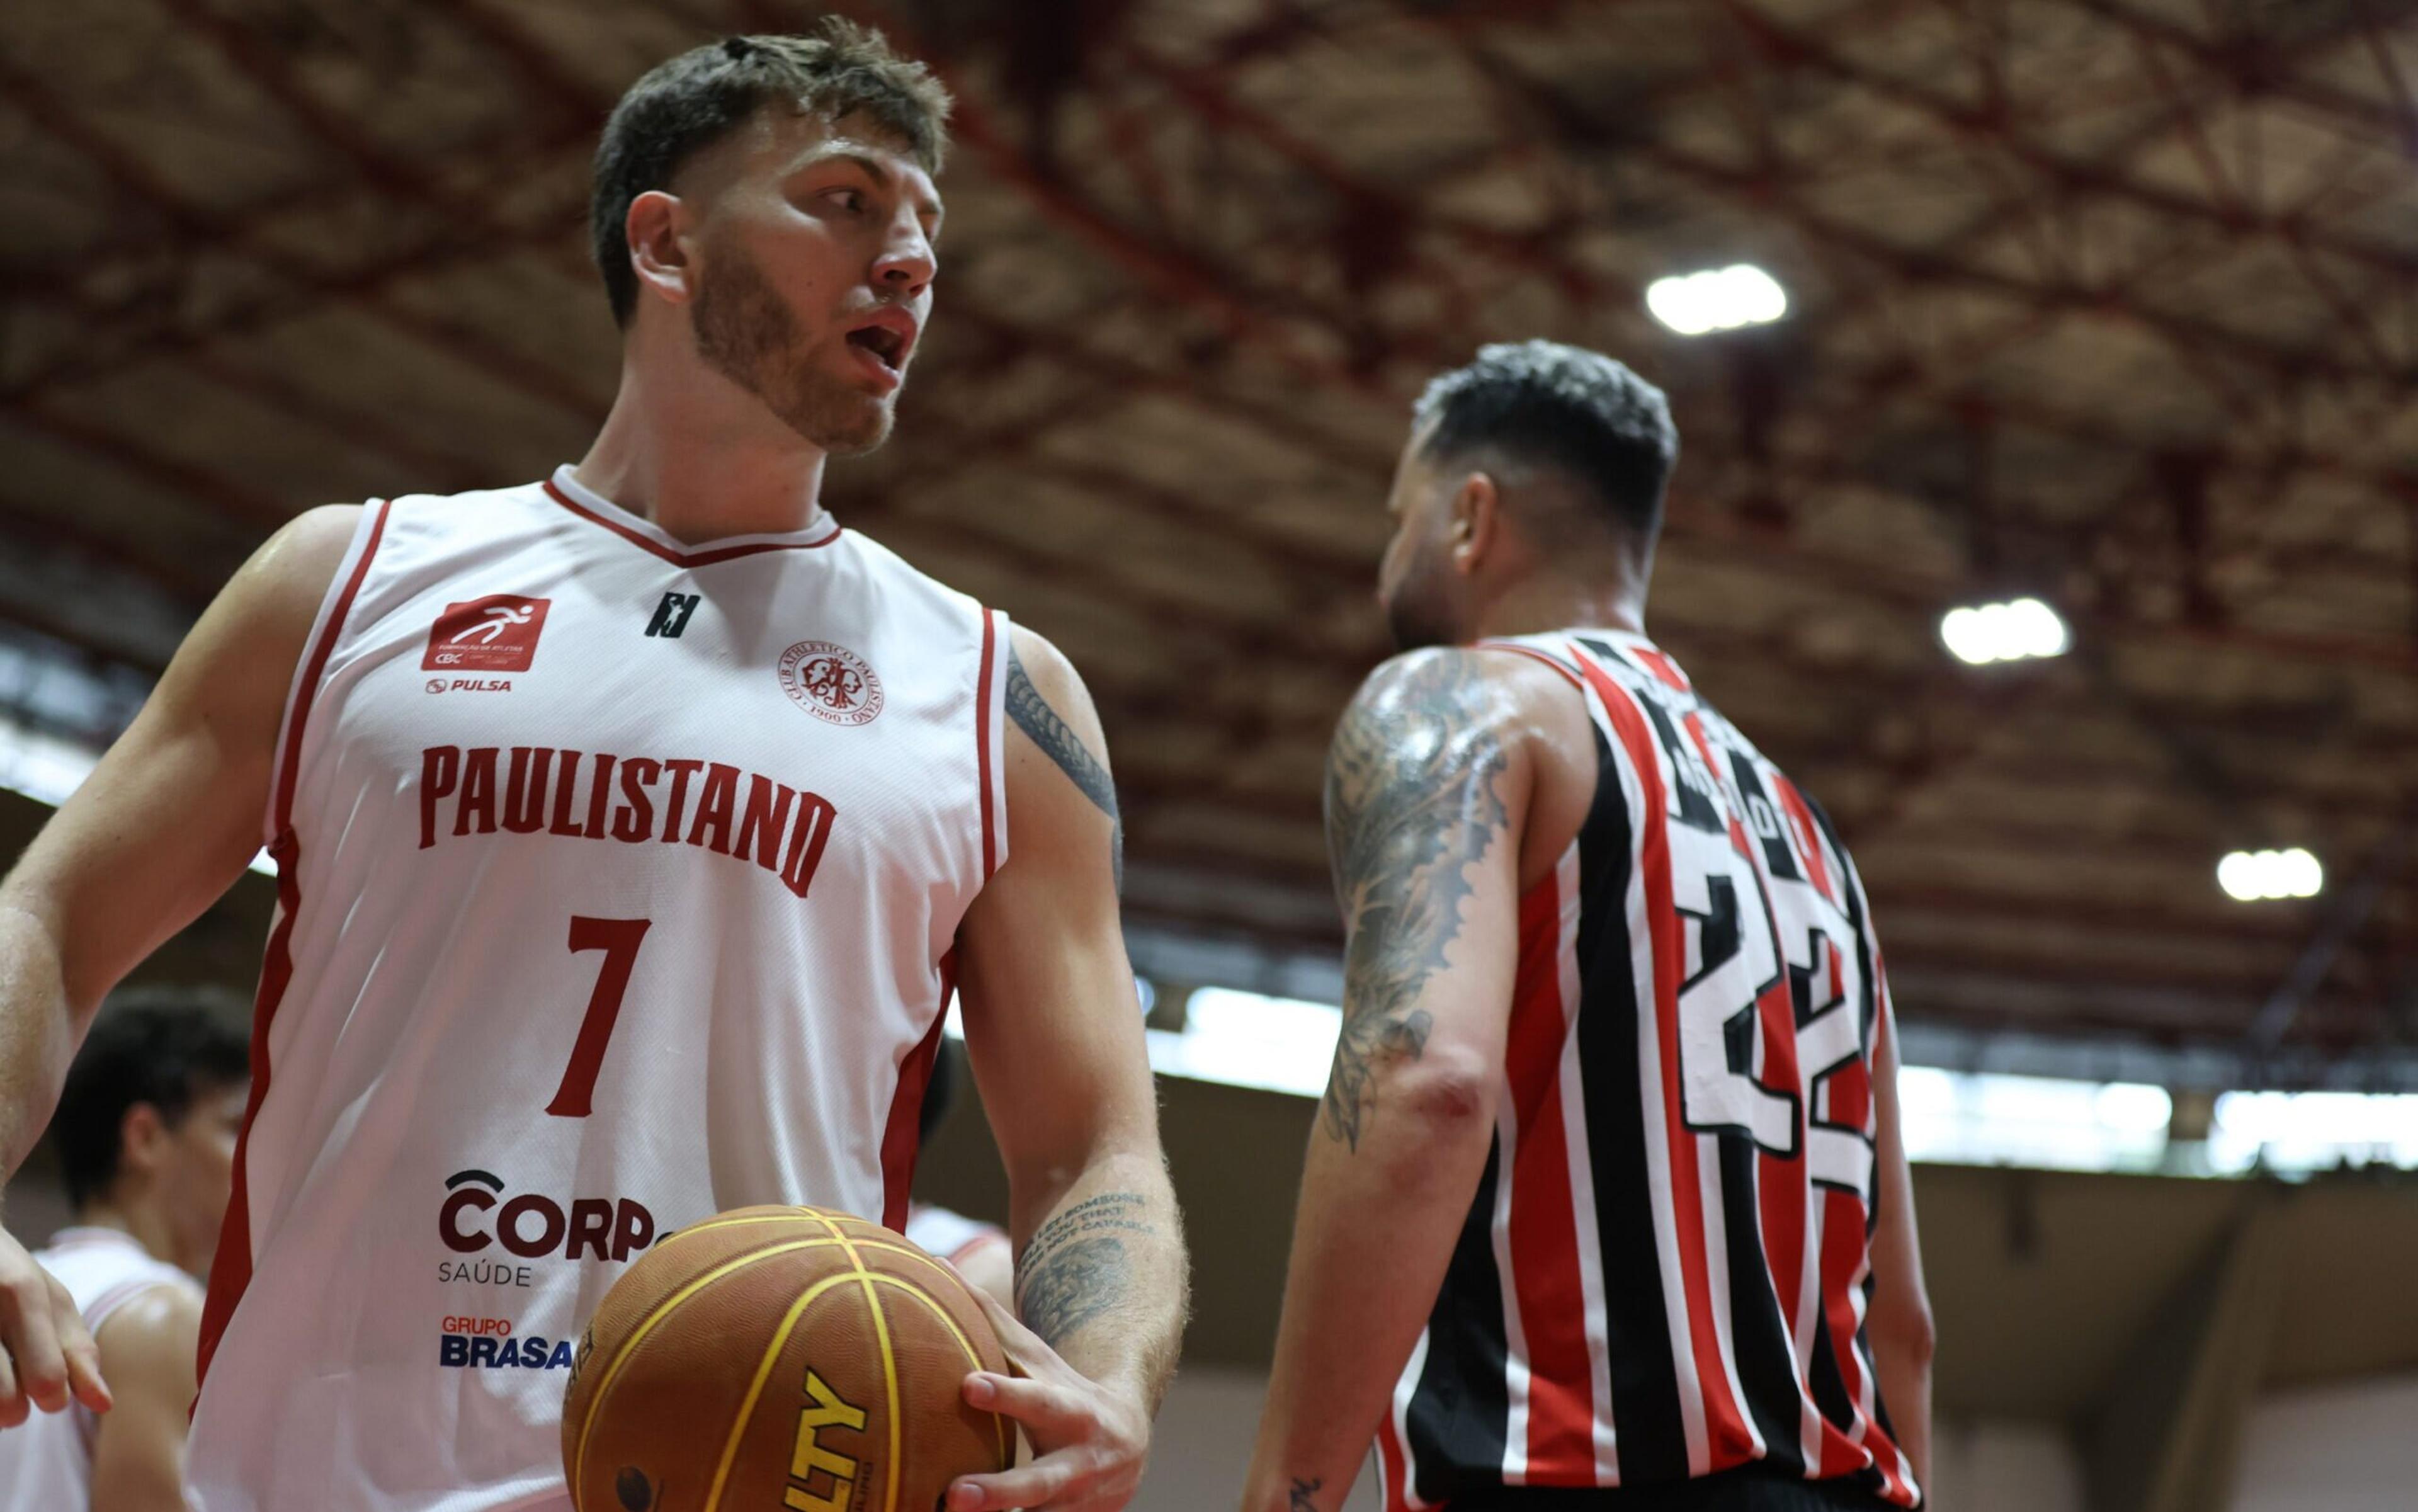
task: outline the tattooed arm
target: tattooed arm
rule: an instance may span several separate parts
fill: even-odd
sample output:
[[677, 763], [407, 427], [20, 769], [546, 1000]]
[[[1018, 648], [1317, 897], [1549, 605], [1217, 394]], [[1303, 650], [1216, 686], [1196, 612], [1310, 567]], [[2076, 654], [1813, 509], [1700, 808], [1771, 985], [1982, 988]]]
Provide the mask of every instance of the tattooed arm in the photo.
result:
[[1481, 652], [1436, 649], [1396, 659], [1375, 671], [1341, 720], [1328, 758], [1327, 837], [1346, 932], [1343, 1022], [1326, 1094], [1310, 1139], [1270, 1390], [1244, 1501], [1247, 1512], [1335, 1512], [1350, 1489], [1398, 1375], [1431, 1309], [1489, 1154], [1515, 967], [1518, 859], [1532, 773], [1513, 705]]
[[1131, 1497], [1146, 1457], [1150, 1421], [1173, 1364], [1186, 1309], [1186, 1262], [1179, 1220], [1163, 1165], [1140, 1015], [1116, 912], [1116, 805], [1096, 714], [1074, 670], [1045, 639], [1016, 628], [1005, 688], [1008, 857], [970, 909], [959, 932], [959, 979], [971, 1061], [1011, 1184], [1011, 1231], [1017, 1242], [1017, 1318], [992, 1310], [1018, 1376], [970, 1376], [968, 1400], [1018, 1418], [1037, 1452], [1033, 1463], [1001, 1474], [962, 1478], [949, 1489], [949, 1512], [1059, 1507], [1111, 1512]]

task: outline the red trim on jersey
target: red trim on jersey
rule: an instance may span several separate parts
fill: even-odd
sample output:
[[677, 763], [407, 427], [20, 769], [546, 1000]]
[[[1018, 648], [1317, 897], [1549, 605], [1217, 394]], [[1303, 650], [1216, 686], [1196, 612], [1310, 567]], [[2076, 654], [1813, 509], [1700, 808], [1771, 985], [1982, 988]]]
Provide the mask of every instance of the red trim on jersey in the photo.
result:
[[979, 803], [983, 853], [983, 877], [986, 881], [998, 866], [994, 819], [993, 771], [990, 733], [990, 706], [995, 651], [995, 625], [992, 612], [983, 607], [981, 614], [983, 631], [977, 689], [977, 705], [975, 721], [979, 778]]
[[625, 524], [589, 508], [568, 496], [549, 479], [543, 481], [542, 487], [558, 503], [582, 518], [609, 530], [658, 557], [683, 568], [695, 568], [769, 551], [797, 549], [817, 549], [837, 541], [842, 531], [834, 522], [830, 534], [813, 542], [768, 542], [687, 552], [669, 547]]
[[1520, 904], [1518, 965], [1506, 1047], [1506, 1073], [1519, 1131], [1507, 1214], [1511, 1281], [1529, 1362], [1526, 1473], [1530, 1484], [1596, 1485], [1588, 1306], [1581, 1273], [1570, 1157], [1559, 1074], [1571, 1019], [1563, 994], [1563, 905], [1558, 868], [1530, 890]]
[[306, 724], [329, 660], [381, 541], [391, 505], [382, 501], [375, 507], [370, 533], [359, 558], [335, 601], [302, 669], [283, 739], [271, 810], [275, 838], [268, 848], [277, 864], [278, 915], [265, 953], [256, 996], [250, 1050], [252, 1083], [233, 1157], [232, 1188], [209, 1276], [198, 1335], [196, 1382], [205, 1379], [219, 1342], [252, 1275], [247, 1170], [250, 1136], [270, 1082], [269, 1030], [292, 974], [291, 935], [300, 900], [297, 874], [299, 846], [292, 826], [292, 809]]
[[1684, 673], [1667, 654], [1650, 647], [1631, 646], [1627, 648], [1630, 655], [1652, 675], [1670, 687], [1682, 692], [1691, 691], [1691, 685]]
[[1378, 1437], [1384, 1512], [1413, 1512], [1407, 1477], [1406, 1457], [1398, 1428], [1395, 1404], [1389, 1393]]
[[1709, 1473], [1743, 1463], [1754, 1457], [1754, 1438], [1729, 1386], [1712, 1315], [1697, 1136], [1687, 1126], [1678, 1076], [1677, 994], [1684, 955], [1684, 934], [1673, 900], [1667, 805], [1655, 741], [1640, 707], [1624, 688], [1590, 663], [1582, 667], [1620, 740], [1642, 789], [1644, 813], [1638, 852], [1652, 955], [1656, 1015], [1675, 1227], [1690, 1334], [1689, 1343], [1703, 1405]]
[[882, 1138], [880, 1156], [884, 1188], [883, 1225], [903, 1233], [907, 1222], [910, 1192], [920, 1144], [920, 1123], [923, 1106], [954, 992], [956, 971], [956, 952], [953, 947], [939, 962], [941, 987], [939, 1009], [927, 1033], [900, 1063], [898, 1083]]
[[1495, 640], [1483, 640], [1477, 643], [1476, 649], [1497, 649], [1513, 652], [1535, 659], [1553, 669], [1577, 687], [1584, 688], [1579, 675], [1569, 666], [1553, 656], [1535, 648], [1511, 642]]

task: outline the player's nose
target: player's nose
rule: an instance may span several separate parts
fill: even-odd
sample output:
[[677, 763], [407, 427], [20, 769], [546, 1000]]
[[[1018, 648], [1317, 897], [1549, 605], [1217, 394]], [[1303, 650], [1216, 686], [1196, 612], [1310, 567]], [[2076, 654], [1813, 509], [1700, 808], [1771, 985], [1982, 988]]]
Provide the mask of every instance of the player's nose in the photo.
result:
[[896, 296], [911, 297], [921, 293], [937, 276], [937, 254], [920, 224], [911, 221], [894, 233], [875, 263], [873, 271], [876, 284]]

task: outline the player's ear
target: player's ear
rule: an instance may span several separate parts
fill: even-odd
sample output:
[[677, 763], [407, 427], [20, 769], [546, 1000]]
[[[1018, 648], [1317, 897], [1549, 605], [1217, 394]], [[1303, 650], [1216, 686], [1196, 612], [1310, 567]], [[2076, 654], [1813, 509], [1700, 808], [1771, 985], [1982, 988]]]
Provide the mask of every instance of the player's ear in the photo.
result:
[[625, 235], [634, 271], [640, 283], [673, 303], [684, 303], [694, 295], [694, 268], [684, 234], [688, 217], [682, 200], [664, 191], [649, 191], [634, 197], [625, 219]]
[[1492, 475], [1478, 470], [1465, 476], [1454, 493], [1446, 534], [1455, 570], [1464, 574], [1474, 573], [1494, 541], [1501, 527], [1501, 498]]
[[157, 1169], [164, 1154], [170, 1132], [157, 1107], [149, 1102], [138, 1101], [129, 1106], [121, 1119], [119, 1168], [121, 1172], [135, 1171], [149, 1173]]

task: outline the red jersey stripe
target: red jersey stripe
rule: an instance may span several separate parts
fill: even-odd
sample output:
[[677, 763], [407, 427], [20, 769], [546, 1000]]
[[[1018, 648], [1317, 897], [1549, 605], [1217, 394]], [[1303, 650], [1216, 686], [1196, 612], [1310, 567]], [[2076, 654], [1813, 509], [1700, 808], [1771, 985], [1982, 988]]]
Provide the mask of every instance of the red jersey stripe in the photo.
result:
[[983, 877], [987, 879], [996, 869], [998, 849], [994, 817], [996, 808], [993, 788], [999, 774], [994, 772], [990, 714], [996, 629], [993, 613], [987, 608], [981, 609], [982, 634], [975, 720], [980, 791], [979, 802], [982, 834]]
[[1753, 1458], [1753, 1436], [1730, 1388], [1713, 1321], [1698, 1140], [1686, 1124], [1678, 1074], [1677, 995], [1686, 945], [1673, 898], [1667, 806], [1657, 751], [1643, 712], [1628, 692], [1591, 664], [1584, 664], [1584, 672], [1617, 733], [1645, 793], [1639, 861], [1645, 891], [1653, 974], [1676, 1243], [1680, 1250], [1691, 1353], [1702, 1397], [1710, 1470], [1723, 1468]]
[[1530, 1366], [1525, 1474], [1532, 1482], [1555, 1485], [1595, 1484], [1588, 1307], [1580, 1269], [1569, 1141], [1564, 1125], [1560, 1069], [1573, 1008], [1563, 998], [1563, 905], [1558, 868], [1525, 894], [1520, 907], [1518, 968], [1506, 1050], [1506, 1071], [1520, 1138], [1510, 1178], [1509, 1241], [1512, 1288]]
[[910, 1192], [920, 1144], [920, 1119], [954, 992], [956, 970], [956, 951], [953, 947], [939, 962], [940, 1003], [928, 1031], [900, 1063], [897, 1083], [881, 1144], [881, 1162], [884, 1185], [884, 1208], [881, 1219], [884, 1226], [903, 1233], [907, 1221]]
[[195, 1380], [205, 1379], [219, 1342], [250, 1281], [253, 1267], [247, 1171], [252, 1132], [270, 1082], [269, 1031], [292, 975], [291, 936], [300, 901], [298, 876], [299, 843], [290, 824], [305, 726], [328, 663], [382, 539], [391, 504], [380, 500], [371, 506], [370, 531], [348, 577], [343, 583], [298, 678], [283, 741], [270, 813], [275, 837], [269, 850], [277, 864], [278, 908], [256, 993], [250, 1053], [252, 1082], [234, 1153], [231, 1193], [211, 1268], [198, 1334]]

